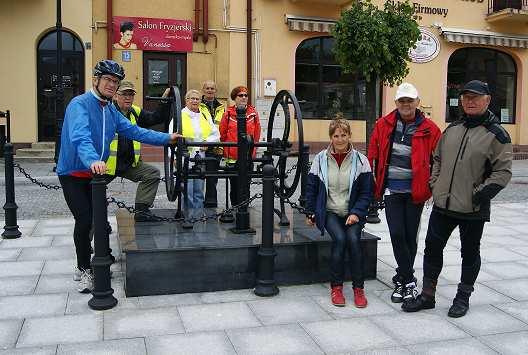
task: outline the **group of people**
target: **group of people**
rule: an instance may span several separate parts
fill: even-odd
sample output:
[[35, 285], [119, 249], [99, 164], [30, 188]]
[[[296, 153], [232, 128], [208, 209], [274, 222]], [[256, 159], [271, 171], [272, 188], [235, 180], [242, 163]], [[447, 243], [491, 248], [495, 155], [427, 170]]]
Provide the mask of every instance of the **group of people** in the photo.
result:
[[[318, 227], [323, 234], [326, 229], [332, 240], [330, 260], [330, 298], [334, 306], [346, 306], [343, 288], [346, 268], [350, 271], [355, 307], [365, 308], [368, 302], [364, 290], [362, 250], [360, 240], [371, 200], [384, 201], [386, 217], [397, 267], [393, 278], [394, 288], [390, 299], [393, 303], [402, 303], [402, 311], [411, 312], [434, 308], [436, 287], [443, 263], [443, 250], [454, 229], [458, 227], [460, 232], [462, 264], [460, 282], [447, 316], [463, 317], [469, 309], [469, 300], [480, 269], [480, 243], [485, 222], [490, 221], [490, 201], [508, 184], [512, 174], [512, 147], [509, 135], [493, 112], [488, 109], [491, 101], [491, 93], [487, 84], [474, 79], [464, 85], [459, 96], [463, 114], [460, 119], [450, 124], [442, 133], [435, 123], [419, 109], [420, 101], [418, 90], [410, 83], [402, 83], [396, 91], [395, 100], [396, 109], [377, 120], [369, 144], [367, 157], [355, 150], [350, 142], [351, 130], [348, 121], [339, 118], [332, 121], [329, 127], [330, 145], [314, 157], [309, 173], [306, 194], [307, 223]], [[424, 205], [431, 197], [433, 203], [425, 243], [422, 292], [418, 293], [417, 280], [414, 276], [414, 263], [417, 252], [420, 221]]]
[[[399, 86], [394, 97], [396, 108], [387, 115], [378, 119], [371, 137], [367, 157], [355, 149], [350, 142], [352, 132], [348, 120], [336, 118], [329, 125], [329, 146], [314, 157], [307, 180], [306, 197], [307, 223], [330, 235], [332, 242], [329, 264], [331, 284], [331, 302], [336, 306], [346, 306], [343, 288], [347, 267], [351, 276], [355, 306], [361, 308], [368, 306], [364, 286], [361, 235], [372, 200], [385, 201], [385, 213], [397, 266], [393, 279], [392, 303], [402, 303], [402, 311], [411, 312], [434, 308], [437, 282], [442, 269], [443, 251], [451, 234], [457, 226], [460, 230], [462, 265], [460, 282], [448, 315], [455, 318], [465, 315], [469, 308], [469, 299], [480, 269], [480, 242], [485, 222], [490, 221], [490, 201], [511, 180], [512, 148], [510, 137], [496, 116], [488, 109], [492, 94], [486, 83], [474, 79], [463, 87], [460, 97], [463, 114], [460, 120], [452, 123], [442, 133], [435, 123], [419, 110], [420, 100], [418, 91], [412, 84], [404, 83]], [[237, 142], [237, 107], [245, 107], [247, 132], [255, 142], [259, 142], [261, 130], [258, 113], [248, 102], [248, 88], [236, 86], [229, 95], [235, 104], [226, 108], [216, 97], [216, 84], [212, 81], [203, 82], [202, 92], [192, 89], [185, 94], [185, 106], [182, 110], [182, 132], [169, 134], [146, 129], [152, 125], [169, 122], [170, 100], [162, 100], [156, 112], [144, 110], [134, 104], [135, 86], [126, 80], [122, 66], [112, 60], [103, 60], [95, 65], [91, 90], [71, 100], [65, 114], [57, 171], [66, 202], [75, 219], [74, 238], [77, 260], [74, 278], [79, 281], [78, 292], [87, 293], [93, 289], [93, 277], [90, 264], [92, 219], [91, 180], [94, 174], [104, 175], [108, 182], [119, 176], [139, 183], [135, 201], [135, 221], [149, 221], [152, 217], [149, 208], [153, 203], [159, 183], [160, 170], [140, 160], [140, 142], [156, 145], [174, 144], [179, 137], [191, 142]], [[199, 211], [204, 207], [217, 207], [216, 178], [188, 180], [183, 205], [186, 211]], [[425, 204], [432, 196], [433, 204], [425, 243], [422, 292], [418, 293], [414, 269], [421, 215]], [[217, 170], [221, 157], [225, 159], [227, 168], [237, 168], [237, 147], [189, 148], [190, 156], [206, 157], [207, 170]], [[237, 176], [230, 179], [232, 205], [240, 202], [237, 193]], [[166, 99], [171, 92], [168, 88], [162, 95]]]
[[[189, 142], [202, 142], [237, 141], [236, 107], [243, 106], [246, 110], [247, 133], [257, 142], [260, 138], [260, 124], [258, 115], [254, 107], [248, 104], [248, 88], [239, 85], [231, 91], [231, 98], [236, 104], [227, 108], [216, 99], [216, 84], [212, 81], [204, 82], [202, 92], [192, 89], [185, 94], [185, 106], [182, 110], [182, 132], [169, 134], [146, 129], [160, 123], [167, 123], [170, 119], [170, 100], [162, 100], [156, 111], [144, 110], [134, 104], [136, 90], [132, 81], [126, 81], [123, 66], [111, 60], [102, 60], [94, 68], [91, 91], [73, 98], [68, 105], [65, 113], [57, 171], [66, 202], [75, 219], [74, 240], [78, 264], [74, 267], [74, 280], [79, 281], [78, 292], [89, 293], [93, 287], [93, 277], [90, 264], [92, 219], [91, 182], [94, 174], [103, 175], [109, 184], [116, 176], [139, 183], [136, 191], [134, 219], [139, 222], [151, 221], [155, 219], [150, 210], [155, 198], [160, 180], [160, 169], [141, 161], [141, 142], [153, 145], [175, 144], [178, 138], [184, 138]], [[217, 207], [216, 178], [208, 178], [204, 196], [204, 182], [200, 179], [189, 179], [184, 196], [184, 207], [188, 216], [202, 212], [203, 207]], [[213, 158], [206, 160], [209, 170], [217, 170], [222, 154], [231, 168], [237, 165], [237, 148], [231, 147], [225, 149], [211, 148], [198, 149], [190, 147], [189, 154]], [[237, 177], [230, 179], [232, 204], [237, 204]], [[168, 98], [170, 91], [167, 87], [161, 98]], [[106, 230], [110, 233], [111, 229], [109, 225]]]

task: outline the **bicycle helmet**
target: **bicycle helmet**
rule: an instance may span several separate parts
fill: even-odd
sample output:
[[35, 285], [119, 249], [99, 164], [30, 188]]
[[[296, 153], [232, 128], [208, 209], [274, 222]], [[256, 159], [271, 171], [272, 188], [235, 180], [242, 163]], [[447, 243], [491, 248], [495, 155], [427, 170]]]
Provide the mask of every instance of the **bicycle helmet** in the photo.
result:
[[124, 70], [122, 66], [116, 62], [112, 60], [103, 60], [98, 62], [94, 68], [93, 73], [94, 76], [99, 77], [106, 74], [111, 75], [116, 77], [120, 80], [124, 80], [125, 76]]

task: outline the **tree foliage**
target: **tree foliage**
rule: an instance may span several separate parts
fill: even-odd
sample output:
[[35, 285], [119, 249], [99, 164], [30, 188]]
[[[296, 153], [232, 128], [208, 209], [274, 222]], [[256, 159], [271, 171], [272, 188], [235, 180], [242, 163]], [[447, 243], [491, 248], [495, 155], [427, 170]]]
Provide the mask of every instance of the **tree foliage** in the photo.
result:
[[393, 85], [403, 80], [408, 74], [409, 49], [413, 48], [419, 37], [420, 32], [414, 14], [414, 9], [408, 1], [386, 1], [382, 10], [368, 0], [356, 0], [349, 9], [344, 10], [333, 31], [335, 42], [334, 52], [345, 73], [356, 73], [365, 77], [367, 81], [377, 78], [384, 84]]

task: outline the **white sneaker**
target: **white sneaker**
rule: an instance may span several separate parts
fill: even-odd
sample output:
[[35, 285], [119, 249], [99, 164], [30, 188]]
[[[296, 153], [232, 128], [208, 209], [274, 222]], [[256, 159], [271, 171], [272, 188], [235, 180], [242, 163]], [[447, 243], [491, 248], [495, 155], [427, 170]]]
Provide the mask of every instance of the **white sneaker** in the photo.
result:
[[82, 272], [78, 267], [74, 267], [74, 271], [73, 280], [76, 281], [80, 281], [81, 279]]
[[81, 278], [78, 285], [78, 291], [81, 293], [89, 293], [92, 291], [93, 287], [93, 276], [91, 271], [89, 270], [84, 270], [86, 271], [82, 271]]

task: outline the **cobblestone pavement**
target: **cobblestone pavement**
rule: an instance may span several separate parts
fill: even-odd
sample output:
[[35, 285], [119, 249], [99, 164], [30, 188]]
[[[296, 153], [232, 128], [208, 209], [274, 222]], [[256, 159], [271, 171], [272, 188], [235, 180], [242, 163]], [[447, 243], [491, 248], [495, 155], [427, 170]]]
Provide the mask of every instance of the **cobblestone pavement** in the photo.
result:
[[[346, 285], [347, 307], [339, 308], [331, 306], [327, 284], [280, 287], [280, 294], [272, 298], [260, 298], [250, 290], [242, 290], [144, 297], [125, 297], [123, 275], [119, 262], [113, 265], [112, 287], [119, 302], [113, 310], [93, 311], [86, 306], [90, 296], [77, 293], [72, 277], [74, 254], [72, 236], [73, 222], [67, 211], [62, 208], [62, 195], [23, 183], [18, 177], [20, 227], [23, 237], [13, 240], [0, 240], [0, 354], [322, 354], [366, 353], [371, 354], [515, 354], [528, 353], [528, 229], [526, 187], [521, 183], [528, 180], [528, 164], [515, 162], [513, 182], [493, 203], [492, 222], [486, 225], [482, 245], [482, 266], [468, 315], [455, 320], [446, 316], [447, 310], [455, 293], [460, 273], [460, 242], [456, 231], [449, 241], [444, 254], [444, 266], [439, 282], [436, 309], [412, 314], [401, 313], [398, 305], [390, 302], [391, 280], [395, 264], [384, 214], [380, 215], [383, 223], [367, 226], [366, 230], [381, 237], [378, 247], [377, 280], [366, 281], [366, 293], [370, 304], [364, 309], [358, 309], [351, 305], [352, 297], [350, 285]], [[424, 209], [419, 241], [419, 251], [415, 265], [417, 278], [421, 280], [425, 231], [430, 209]], [[110, 187], [110, 194], [120, 194], [133, 202], [134, 186], [115, 182]], [[118, 260], [122, 260], [115, 232], [110, 235], [110, 243]], [[162, 207], [165, 199], [161, 189], [155, 207]], [[38, 176], [50, 175], [42, 171], [32, 167]], [[115, 217], [110, 217], [115, 230]]]

